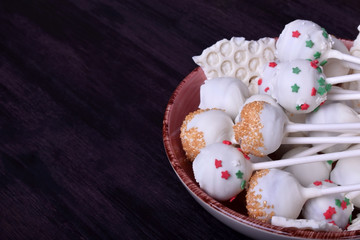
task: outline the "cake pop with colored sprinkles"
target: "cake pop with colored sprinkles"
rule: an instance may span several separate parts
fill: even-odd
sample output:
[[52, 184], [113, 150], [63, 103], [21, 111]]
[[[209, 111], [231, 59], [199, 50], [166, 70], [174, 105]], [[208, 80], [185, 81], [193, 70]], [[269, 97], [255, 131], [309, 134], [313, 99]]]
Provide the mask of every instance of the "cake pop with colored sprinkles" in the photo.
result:
[[[333, 224], [343, 229], [348, 225], [350, 217], [354, 208], [352, 202], [351, 204], [350, 199], [346, 198], [344, 193], [335, 193], [330, 195], [322, 196], [318, 197], [307, 200], [303, 207], [302, 213], [305, 219], [323, 220]], [[308, 187], [320, 189], [331, 188], [339, 186], [329, 180], [324, 180], [322, 181], [316, 181], [309, 185]]]
[[257, 170], [271, 168], [278, 168], [298, 164], [321, 161], [327, 161], [339, 157], [360, 156], [360, 150], [356, 150], [318, 155], [319, 156], [310, 156], [304, 157], [252, 163], [247, 155], [243, 153], [241, 149], [236, 147], [229, 141], [224, 141], [221, 143], [215, 143], [208, 145], [200, 150], [200, 152], [193, 161], [193, 171], [196, 182], [198, 182], [201, 188], [209, 195], [215, 199], [221, 201], [226, 201], [232, 199], [245, 189], [252, 173]]
[[[334, 194], [354, 191], [360, 189], [360, 184], [348, 186], [339, 186], [328, 188], [322, 188], [320, 189], [312, 187], [302, 187], [294, 177], [290, 173], [277, 169], [263, 169], [265, 170], [258, 171], [251, 177], [246, 197], [246, 206], [249, 216], [261, 220], [265, 222], [269, 222], [273, 216], [279, 216], [293, 219], [297, 218], [300, 214], [305, 202], [311, 199]], [[331, 210], [326, 215], [329, 219], [335, 212]], [[348, 201], [343, 197], [339, 200], [343, 206], [342, 201]], [[348, 209], [352, 209], [351, 205]], [[348, 208], [347, 202], [345, 203]]]

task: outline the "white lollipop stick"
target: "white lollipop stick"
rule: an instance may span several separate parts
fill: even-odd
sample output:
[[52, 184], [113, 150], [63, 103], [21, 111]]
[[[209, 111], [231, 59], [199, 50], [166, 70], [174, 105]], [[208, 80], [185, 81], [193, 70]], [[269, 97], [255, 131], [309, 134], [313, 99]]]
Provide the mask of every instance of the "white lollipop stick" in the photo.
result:
[[360, 137], [356, 136], [350, 137], [340, 137], [337, 136], [333, 137], [287, 137], [283, 138], [282, 143], [283, 144], [323, 144], [327, 143], [338, 144], [351, 144], [360, 143]]
[[[319, 144], [307, 149], [292, 156], [292, 158], [297, 157], [303, 157], [313, 155], [317, 153], [333, 146], [337, 144], [334, 143], [329, 143], [325, 144]], [[354, 134], [349, 133], [345, 134], [347, 133], [339, 135], [339, 137], [347, 137], [354, 136]]]
[[360, 122], [358, 123], [343, 123], [325, 124], [327, 123], [321, 124], [310, 124], [290, 123], [286, 125], [285, 126], [285, 132], [290, 132], [311, 131], [325, 131], [340, 132], [348, 130], [354, 130], [360, 131]]
[[360, 91], [356, 90], [345, 89], [340, 87], [336, 87], [336, 86], [331, 88], [331, 92], [330, 90], [327, 94], [327, 96], [334, 94], [356, 94], [360, 93]]
[[335, 84], [349, 82], [355, 81], [359, 81], [360, 79], [360, 73], [356, 73], [358, 74], [352, 74], [341, 76], [326, 78], [326, 82], [333, 85]]
[[330, 153], [312, 156], [301, 157], [285, 159], [274, 161], [263, 162], [255, 163], [252, 164], [251, 167], [253, 171], [263, 169], [274, 168], [287, 167], [285, 166], [295, 165], [314, 162], [326, 161], [343, 158], [354, 157], [360, 156], [360, 149], [356, 149], [358, 150], [346, 150], [346, 151]]
[[315, 188], [301, 188], [303, 197], [307, 199], [314, 198], [322, 196], [327, 195], [338, 193], [344, 193], [356, 191], [360, 190], [360, 184], [355, 184], [351, 185], [344, 185], [335, 187], [327, 188], [321, 188], [323, 189]]
[[347, 54], [345, 54], [337, 50], [333, 49], [330, 49], [325, 53], [326, 57], [324, 58], [333, 58], [349, 62], [351, 63], [360, 64], [360, 58]]
[[344, 93], [340, 94], [328, 94], [327, 96], [327, 100], [337, 101], [352, 100], [359, 100], [360, 98], [360, 93], [353, 93], [345, 94], [347, 93]]

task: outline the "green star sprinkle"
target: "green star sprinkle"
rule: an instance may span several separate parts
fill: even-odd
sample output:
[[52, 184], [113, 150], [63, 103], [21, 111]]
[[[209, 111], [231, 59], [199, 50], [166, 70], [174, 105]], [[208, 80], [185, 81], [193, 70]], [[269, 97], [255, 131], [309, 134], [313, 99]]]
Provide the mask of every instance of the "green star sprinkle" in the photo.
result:
[[306, 41], [306, 47], [312, 48], [314, 44], [311, 40], [307, 40], [309, 41]]
[[301, 110], [301, 106], [299, 105], [297, 105], [296, 108], [296, 110]]
[[292, 71], [294, 74], [298, 74], [302, 71], [297, 67], [293, 68], [292, 67]]
[[320, 86], [325, 86], [325, 80], [322, 76], [321, 78], [319, 78], [318, 82]]
[[326, 162], [330, 165], [332, 165], [333, 164], [333, 160], [329, 160]]
[[349, 223], [352, 224], [352, 214], [350, 214], [349, 219]]
[[296, 92], [297, 93], [300, 87], [296, 84], [295, 83], [292, 87], [291, 85], [292, 91], [292, 92]]
[[322, 78], [318, 79], [318, 82], [320, 86], [324, 86], [325, 84], [325, 79], [321, 77]]
[[324, 60], [320, 63], [320, 66], [324, 66], [327, 62], [328, 61]]
[[322, 35], [327, 39], [328, 38], [328, 34], [326, 30], [323, 28], [322, 27], [323, 32]]
[[320, 52], [317, 52], [313, 55], [315, 59], [316, 59], [320, 58], [321, 54]]
[[345, 197], [344, 201], [345, 201], [347, 206], [350, 204], [350, 200], [349, 199]]
[[242, 180], [241, 185], [241, 189], [244, 189], [246, 185], [246, 181], [244, 180]]
[[322, 73], [322, 69], [319, 67], [317, 67], [317, 71], [320, 73]]
[[243, 176], [243, 172], [241, 172], [240, 170], [237, 172], [236, 173], [237, 178], [241, 179]]
[[331, 90], [332, 86], [331, 84], [326, 84], [325, 89], [327, 92]]
[[339, 199], [335, 199], [335, 205], [339, 207], [341, 207], [341, 201]]
[[318, 93], [322, 96], [323, 95], [327, 92], [325, 88], [323, 87], [319, 87], [317, 91], [317, 93]]
[[317, 112], [319, 110], [320, 106], [316, 107], [313, 111], [313, 112]]

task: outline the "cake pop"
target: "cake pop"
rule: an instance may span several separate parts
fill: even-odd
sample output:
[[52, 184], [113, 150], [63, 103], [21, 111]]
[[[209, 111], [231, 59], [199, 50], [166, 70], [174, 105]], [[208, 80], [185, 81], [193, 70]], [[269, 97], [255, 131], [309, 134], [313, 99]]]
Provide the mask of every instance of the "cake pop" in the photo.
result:
[[[293, 113], [308, 113], [313, 111], [319, 107], [327, 98], [327, 94], [331, 89], [333, 84], [342, 82], [360, 80], [360, 74], [347, 75], [328, 78], [322, 73], [322, 68], [317, 65], [319, 61], [311, 61], [300, 59], [282, 62], [270, 62], [265, 68], [258, 88], [260, 94], [267, 94], [271, 96], [286, 110]], [[349, 96], [342, 94], [334, 94], [330, 97], [337, 100], [347, 100]], [[360, 93], [358, 96], [352, 95], [355, 99], [360, 98]]]
[[287, 218], [297, 218], [299, 215], [305, 203], [308, 199], [339, 193], [352, 191], [360, 189], [360, 184], [356, 185], [342, 186], [321, 189], [313, 188], [308, 188], [302, 187], [294, 177], [290, 173], [277, 169], [263, 169], [265, 170], [258, 171], [252, 176], [249, 182], [249, 187], [246, 196], [246, 207], [250, 217], [253, 217], [263, 221], [270, 221], [272, 216], [279, 216]]
[[321, 27], [317, 24], [311, 21], [298, 19], [287, 24], [281, 33], [276, 43], [276, 57], [281, 61], [287, 61], [297, 59], [315, 59], [319, 61], [323, 64], [325, 64], [328, 58], [334, 58], [360, 64], [360, 59], [333, 49], [331, 49], [334, 43], [331, 37], [324, 28]]
[[205, 192], [215, 199], [222, 201], [230, 200], [242, 191], [246, 187], [250, 177], [254, 171], [261, 169], [285, 167], [290, 165], [321, 161], [327, 161], [336, 158], [354, 156], [360, 156], [360, 150], [347, 151], [334, 153], [324, 154], [316, 156], [310, 156], [298, 158], [285, 159], [274, 161], [270, 161], [253, 163], [249, 160], [248, 156], [243, 153], [240, 148], [237, 148], [228, 141], [224, 141], [223, 143], [213, 143], [201, 149], [193, 162], [193, 169], [195, 180]]
[[229, 77], [220, 77], [207, 80], [205, 80], [204, 84], [200, 88], [200, 102], [199, 109], [211, 109], [213, 108], [222, 109], [233, 119], [237, 116], [240, 108], [245, 101], [250, 95], [247, 86], [243, 82], [238, 79]]
[[[288, 172], [292, 174], [298, 181], [302, 186], [308, 186], [315, 181], [329, 179], [331, 169], [333, 161], [332, 160], [324, 162], [316, 162], [303, 164], [293, 165], [284, 168], [283, 170]], [[303, 152], [311, 148], [302, 146], [300, 147], [294, 148], [288, 152], [284, 154], [282, 158], [291, 158], [295, 156], [299, 153]]]
[[[284, 128], [286, 120], [286, 116], [280, 107], [277, 107], [263, 101], [255, 101], [244, 105], [241, 111], [241, 121], [235, 124], [234, 127], [235, 139], [239, 141], [241, 147], [246, 153], [250, 153], [256, 156], [263, 156], [272, 153], [280, 147], [284, 134]], [[270, 123], [272, 124], [265, 124]]]
[[188, 159], [192, 161], [203, 147], [212, 143], [217, 142], [221, 142], [224, 140], [233, 140], [233, 128], [232, 130], [233, 123], [232, 119], [223, 110], [211, 109], [204, 110], [199, 110], [189, 113], [185, 118], [182, 124], [180, 131], [180, 136], [182, 145]]
[[360, 129], [360, 123], [327, 124], [297, 124], [288, 122], [285, 114], [280, 107], [272, 105], [263, 101], [255, 101], [244, 105], [241, 111], [241, 122], [236, 122], [234, 126], [233, 126], [235, 138], [240, 144], [244, 152], [248, 154], [252, 154], [256, 156], [263, 156], [275, 152], [281, 144], [301, 144], [324, 143], [337, 143], [346, 142], [355, 143], [359, 142], [360, 138], [356, 137], [340, 137], [335, 138], [328, 137], [324, 138], [314, 137], [290, 137], [286, 138], [284, 137], [288, 132], [309, 131], [340, 131]]
[[[336, 103], [330, 103], [324, 105], [315, 112], [308, 114], [306, 118], [306, 123], [311, 124], [316, 124], [339, 123], [359, 123], [360, 119], [357, 113], [353, 109], [346, 105], [342, 103], [334, 102]], [[309, 137], [329, 137], [338, 136], [340, 133], [328, 132], [322, 132], [314, 131], [309, 133]], [[338, 144], [326, 149], [323, 152], [342, 151], [348, 148], [351, 144]], [[357, 133], [353, 131], [351, 131], [355, 134]]]
[[[345, 185], [356, 184], [360, 183], [360, 161], [359, 157], [353, 157], [349, 158], [342, 158], [338, 160], [334, 168], [331, 172], [330, 175], [330, 179], [337, 184], [341, 185]], [[352, 197], [351, 198], [351, 199], [355, 206], [360, 207], [360, 197], [356, 196]], [[360, 145], [358, 144], [349, 148], [349, 150], [360, 149]]]
[[[346, 227], [349, 221], [349, 218], [352, 213], [353, 209], [353, 205], [348, 198], [345, 197], [343, 193], [334, 193], [334, 194], [323, 196], [318, 197], [307, 200], [303, 207], [302, 212], [303, 216], [307, 219], [322, 220], [332, 223], [343, 229]], [[323, 181], [316, 181], [308, 186], [314, 188], [320, 189], [333, 188], [339, 185], [335, 184], [328, 180]]]

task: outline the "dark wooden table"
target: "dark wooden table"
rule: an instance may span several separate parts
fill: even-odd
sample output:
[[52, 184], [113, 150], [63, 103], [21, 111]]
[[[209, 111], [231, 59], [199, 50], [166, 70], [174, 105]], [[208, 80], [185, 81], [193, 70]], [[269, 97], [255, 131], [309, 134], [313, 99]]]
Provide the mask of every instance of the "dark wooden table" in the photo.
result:
[[219, 222], [197, 204], [185, 189], [171, 168], [164, 151], [162, 140], [162, 121], [167, 102], [179, 82], [196, 66], [191, 57], [200, 54], [202, 50], [219, 40], [236, 36], [252, 40], [268, 36], [277, 37], [285, 24], [297, 18], [312, 20], [327, 28], [328, 32], [345, 39], [355, 39], [358, 33], [357, 27], [360, 23], [360, 3], [355, 1], [268, 1], [202, 0], [198, 1], [180, 0], [157, 1], [107, 0], [100, 1], [76, 0], [1, 0], [0, 6], [0, 239], [243, 239], [247, 238]]

